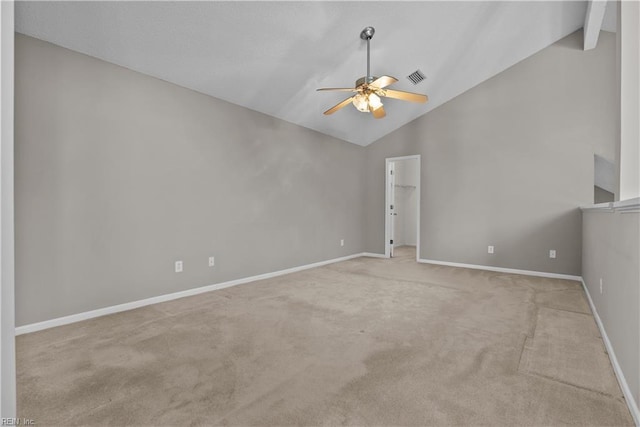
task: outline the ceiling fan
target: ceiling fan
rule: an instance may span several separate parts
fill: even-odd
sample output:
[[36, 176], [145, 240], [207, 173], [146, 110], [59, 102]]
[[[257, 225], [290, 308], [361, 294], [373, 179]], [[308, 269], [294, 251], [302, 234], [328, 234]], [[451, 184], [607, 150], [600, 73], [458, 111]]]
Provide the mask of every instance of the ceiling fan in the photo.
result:
[[380, 97], [385, 97], [420, 103], [425, 103], [429, 98], [425, 95], [389, 89], [385, 88], [399, 80], [390, 76], [375, 77], [371, 76], [370, 69], [370, 41], [376, 30], [372, 27], [366, 27], [360, 34], [360, 38], [367, 41], [367, 75], [357, 80], [355, 84], [355, 88], [325, 88], [317, 89], [317, 91], [332, 91], [355, 92], [355, 94], [341, 102], [324, 112], [325, 115], [330, 115], [351, 103], [361, 112], [371, 112], [376, 119], [384, 118], [386, 114]]

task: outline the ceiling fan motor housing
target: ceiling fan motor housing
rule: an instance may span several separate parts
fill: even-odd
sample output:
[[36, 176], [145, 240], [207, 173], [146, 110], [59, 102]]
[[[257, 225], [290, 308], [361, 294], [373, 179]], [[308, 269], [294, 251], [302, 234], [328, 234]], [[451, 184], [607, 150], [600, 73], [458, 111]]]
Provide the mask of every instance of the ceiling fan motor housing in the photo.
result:
[[355, 86], [356, 88], [360, 86], [366, 82], [366, 83], [370, 83], [375, 80], [379, 78], [374, 76], [368, 77], [365, 76], [360, 78], [356, 81]]

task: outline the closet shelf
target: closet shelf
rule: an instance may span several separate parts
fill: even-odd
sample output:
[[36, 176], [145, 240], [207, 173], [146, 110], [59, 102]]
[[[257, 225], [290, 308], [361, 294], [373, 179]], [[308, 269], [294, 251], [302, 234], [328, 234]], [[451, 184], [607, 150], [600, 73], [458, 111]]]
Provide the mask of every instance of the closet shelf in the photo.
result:
[[417, 187], [414, 185], [404, 185], [396, 184], [394, 186], [399, 188], [403, 188], [414, 189]]

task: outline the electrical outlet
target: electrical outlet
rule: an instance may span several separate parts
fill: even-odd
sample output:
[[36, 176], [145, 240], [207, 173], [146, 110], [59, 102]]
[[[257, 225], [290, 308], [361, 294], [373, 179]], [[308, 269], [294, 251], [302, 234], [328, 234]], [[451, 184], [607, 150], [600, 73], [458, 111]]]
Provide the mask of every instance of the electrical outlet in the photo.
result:
[[209, 267], [211, 267], [215, 266], [215, 258], [212, 256], [210, 256], [208, 262]]
[[550, 250], [549, 253], [549, 258], [555, 259], [556, 257], [556, 250]]
[[490, 254], [494, 254], [494, 246], [488, 246], [488, 253]]
[[340, 246], [344, 246], [344, 239], [341, 239], [340, 242]]
[[604, 293], [603, 292], [603, 280], [604, 279], [600, 278], [599, 287], [600, 285], [600, 294]]
[[183, 261], [176, 261], [175, 264], [175, 272], [178, 273], [182, 272], [183, 270]]

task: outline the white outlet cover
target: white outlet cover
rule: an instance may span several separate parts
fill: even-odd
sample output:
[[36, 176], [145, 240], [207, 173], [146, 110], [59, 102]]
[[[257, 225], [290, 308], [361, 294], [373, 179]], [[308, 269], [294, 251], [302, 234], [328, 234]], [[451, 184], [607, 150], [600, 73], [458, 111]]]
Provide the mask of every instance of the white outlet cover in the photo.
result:
[[210, 258], [209, 256], [208, 265], [211, 267], [215, 266], [215, 259], [212, 255]]
[[340, 246], [344, 246], [344, 239], [341, 239], [340, 242]]
[[549, 253], [549, 257], [553, 259], [557, 258], [556, 257], [556, 250], [550, 250]]
[[175, 272], [178, 273], [183, 271], [183, 262], [181, 261], [176, 261], [175, 264]]
[[488, 252], [489, 254], [493, 254], [494, 252], [494, 246], [488, 246]]

